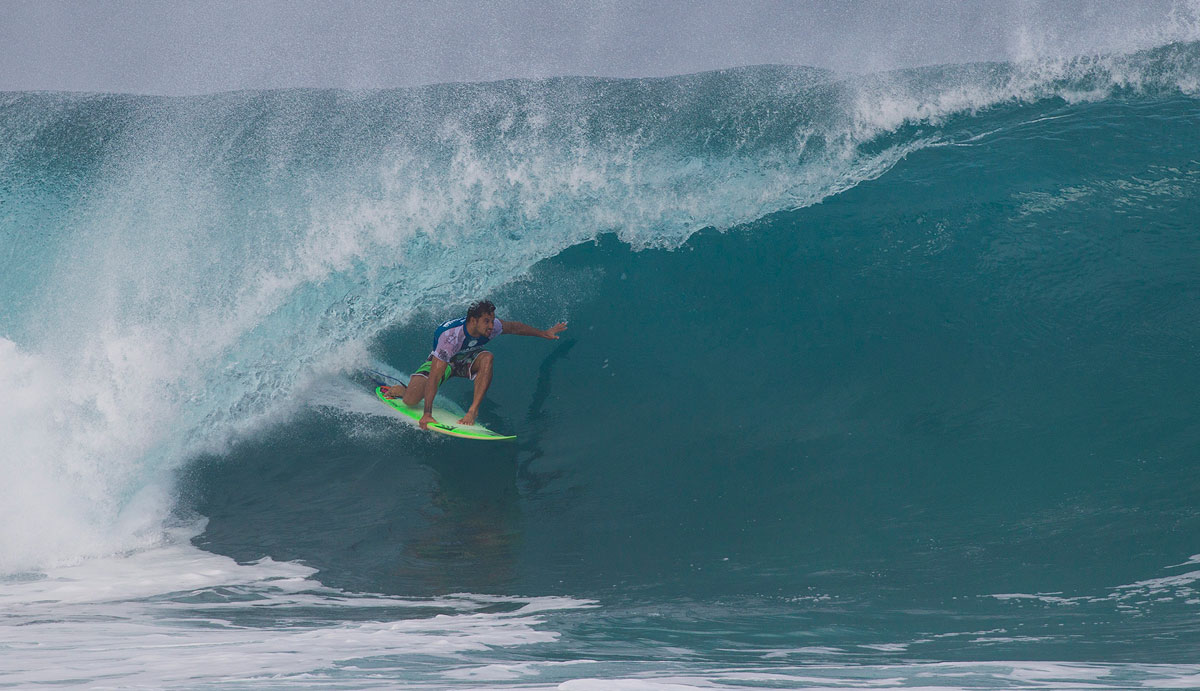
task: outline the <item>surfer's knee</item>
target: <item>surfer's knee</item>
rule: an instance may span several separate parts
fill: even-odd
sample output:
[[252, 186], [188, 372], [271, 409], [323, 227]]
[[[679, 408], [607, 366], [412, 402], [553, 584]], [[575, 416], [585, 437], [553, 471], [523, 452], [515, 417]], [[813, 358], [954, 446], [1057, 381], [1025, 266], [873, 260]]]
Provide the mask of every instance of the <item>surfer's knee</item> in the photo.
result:
[[424, 396], [425, 384], [428, 377], [420, 376], [411, 377], [404, 394], [403, 400], [406, 405], [412, 406], [419, 402]]

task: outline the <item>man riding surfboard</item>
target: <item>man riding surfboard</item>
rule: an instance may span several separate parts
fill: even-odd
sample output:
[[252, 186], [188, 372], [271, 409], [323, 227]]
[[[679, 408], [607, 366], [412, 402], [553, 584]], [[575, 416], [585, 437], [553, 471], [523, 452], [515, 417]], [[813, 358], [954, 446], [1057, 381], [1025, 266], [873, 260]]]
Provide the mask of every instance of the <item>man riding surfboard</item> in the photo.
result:
[[428, 429], [428, 424], [435, 421], [432, 415], [433, 402], [440, 385], [452, 377], [464, 377], [475, 383], [473, 403], [458, 423], [465, 425], [474, 425], [481, 402], [491, 383], [494, 357], [482, 348], [494, 337], [503, 334], [533, 336], [554, 340], [559, 339], [558, 334], [567, 328], [566, 323], [561, 322], [545, 330], [540, 330], [522, 323], [510, 320], [501, 321], [495, 317], [495, 305], [489, 301], [483, 300], [470, 305], [466, 317], [445, 322], [435, 330], [432, 350], [427, 360], [413, 373], [407, 386], [401, 384], [381, 388], [382, 395], [389, 399], [401, 398], [407, 406], [414, 407], [424, 398], [424, 413], [419, 422], [421, 429]]

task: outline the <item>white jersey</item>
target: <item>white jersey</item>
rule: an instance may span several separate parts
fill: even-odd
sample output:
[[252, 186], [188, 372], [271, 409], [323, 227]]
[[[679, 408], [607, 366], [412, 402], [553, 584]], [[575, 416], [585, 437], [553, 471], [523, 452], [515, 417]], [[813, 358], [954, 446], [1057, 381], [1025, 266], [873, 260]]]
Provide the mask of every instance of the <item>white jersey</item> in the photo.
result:
[[435, 330], [433, 349], [429, 355], [448, 363], [452, 360], [466, 358], [480, 351], [490, 340], [503, 332], [503, 326], [501, 321], [495, 318], [491, 337], [480, 336], [476, 337], [470, 335], [466, 328], [466, 317], [444, 322]]

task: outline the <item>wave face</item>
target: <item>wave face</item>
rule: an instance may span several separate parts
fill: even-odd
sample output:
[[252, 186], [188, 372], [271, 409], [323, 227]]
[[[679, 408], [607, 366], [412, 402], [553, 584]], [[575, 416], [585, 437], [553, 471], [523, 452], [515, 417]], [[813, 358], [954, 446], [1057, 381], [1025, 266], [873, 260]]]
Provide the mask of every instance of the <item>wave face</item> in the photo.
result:
[[[813, 69], [760, 67], [654, 80], [566, 79], [447, 85], [383, 92], [277, 91], [180, 98], [22, 93], [0, 95], [0, 387], [1, 391], [0, 571], [15, 579], [164, 543], [197, 513], [210, 521], [196, 544], [239, 560], [303, 560], [328, 587], [415, 597], [465, 592], [594, 598], [600, 611], [563, 617], [555, 657], [626, 656], [629, 641], [654, 641], [646, 660], [684, 658], [735, 667], [766, 662], [1049, 659], [1185, 663], [1196, 642], [1198, 399], [1200, 161], [1196, 159], [1200, 44], [1174, 44], [1131, 55], [930, 68], [849, 78]], [[517, 444], [478, 449], [413, 433], [372, 400], [362, 371], [419, 365], [431, 327], [477, 296], [492, 296], [505, 316], [536, 324], [570, 319], [564, 340], [503, 339], [484, 420], [520, 436]], [[1108, 667], [1118, 687], [1176, 672]], [[451, 383], [443, 395], [461, 402], [468, 391]]]

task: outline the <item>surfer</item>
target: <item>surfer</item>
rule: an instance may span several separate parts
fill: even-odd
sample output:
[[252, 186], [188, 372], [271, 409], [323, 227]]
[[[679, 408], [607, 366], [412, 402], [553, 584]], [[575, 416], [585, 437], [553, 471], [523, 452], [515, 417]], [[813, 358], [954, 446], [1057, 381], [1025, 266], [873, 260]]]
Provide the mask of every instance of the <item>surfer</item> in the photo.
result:
[[474, 397], [471, 405], [459, 422], [464, 425], [474, 425], [481, 402], [491, 383], [494, 357], [482, 348], [493, 338], [502, 334], [533, 336], [554, 340], [559, 338], [558, 334], [567, 328], [566, 323], [561, 322], [545, 330], [540, 330], [517, 321], [496, 319], [494, 303], [483, 299], [470, 305], [466, 317], [445, 322], [435, 330], [433, 349], [428, 358], [412, 375], [407, 386], [401, 384], [381, 388], [382, 395], [389, 399], [402, 398], [406, 405], [414, 407], [424, 398], [424, 413], [418, 424], [423, 429], [436, 420], [432, 417], [433, 403], [439, 386], [452, 377], [462, 377], [474, 382]]

